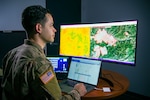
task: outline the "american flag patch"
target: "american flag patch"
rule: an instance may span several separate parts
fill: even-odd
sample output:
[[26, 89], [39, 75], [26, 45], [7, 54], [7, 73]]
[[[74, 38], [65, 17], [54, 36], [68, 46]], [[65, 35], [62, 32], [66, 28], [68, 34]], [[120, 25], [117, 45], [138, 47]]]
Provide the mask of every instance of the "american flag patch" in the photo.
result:
[[54, 75], [50, 70], [46, 72], [41, 76], [40, 77], [41, 81], [45, 84], [47, 84], [54, 76]]

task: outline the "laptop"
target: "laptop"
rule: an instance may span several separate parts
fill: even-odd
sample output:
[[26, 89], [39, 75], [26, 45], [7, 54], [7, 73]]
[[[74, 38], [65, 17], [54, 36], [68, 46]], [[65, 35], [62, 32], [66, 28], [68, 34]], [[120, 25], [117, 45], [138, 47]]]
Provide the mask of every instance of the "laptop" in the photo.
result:
[[47, 59], [52, 63], [53, 69], [56, 74], [57, 79], [60, 80], [66, 79], [67, 77], [68, 71], [69, 63], [68, 59], [69, 61], [69, 57], [65, 56], [47, 56]]
[[66, 80], [59, 82], [61, 90], [63, 90], [61, 91], [66, 93], [70, 92], [73, 89], [75, 84], [80, 83], [84, 83], [86, 87], [87, 91], [88, 92], [92, 90], [97, 86], [101, 70], [101, 65], [102, 61], [99, 59], [82, 58], [76, 57], [72, 57], [70, 61], [70, 65], [67, 78]]

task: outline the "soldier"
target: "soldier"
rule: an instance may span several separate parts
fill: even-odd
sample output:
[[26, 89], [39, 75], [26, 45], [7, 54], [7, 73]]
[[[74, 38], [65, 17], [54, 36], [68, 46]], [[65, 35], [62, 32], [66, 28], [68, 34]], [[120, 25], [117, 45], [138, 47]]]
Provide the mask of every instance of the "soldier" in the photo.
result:
[[27, 35], [27, 39], [24, 40], [24, 44], [21, 45], [13, 49], [7, 53], [3, 59], [3, 65], [2, 63], [3, 73], [2, 87], [3, 91], [2, 96], [2, 100], [78, 100], [83, 96], [85, 95], [87, 91], [84, 85], [85, 84], [80, 83], [75, 85], [73, 90], [68, 93], [69, 94], [62, 95], [59, 85], [52, 67], [52, 64], [47, 60], [43, 50], [46, 45], [46, 43], [50, 43], [54, 42], [55, 34], [56, 30], [53, 25], [54, 24], [52, 15], [51, 14], [48, 9], [41, 7], [43, 6], [36, 5], [35, 5], [27, 7], [23, 12], [22, 15], [22, 24], [25, 30]]

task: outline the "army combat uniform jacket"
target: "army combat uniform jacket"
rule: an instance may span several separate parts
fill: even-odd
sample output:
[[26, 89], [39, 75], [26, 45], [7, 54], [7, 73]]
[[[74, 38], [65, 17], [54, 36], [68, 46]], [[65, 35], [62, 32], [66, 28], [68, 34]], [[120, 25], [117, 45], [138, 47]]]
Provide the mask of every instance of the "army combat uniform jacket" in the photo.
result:
[[81, 98], [80, 97], [79, 93], [75, 90], [73, 90], [69, 93], [65, 95], [62, 95], [61, 90], [57, 81], [56, 76], [53, 70], [51, 62], [48, 61], [41, 47], [33, 42], [29, 41], [30, 40], [26, 40], [23, 42], [25, 43], [20, 46], [8, 52], [5, 56], [3, 60], [2, 69], [3, 67], [3, 74], [2, 87], [3, 91], [2, 96], [2, 100], [78, 100]]

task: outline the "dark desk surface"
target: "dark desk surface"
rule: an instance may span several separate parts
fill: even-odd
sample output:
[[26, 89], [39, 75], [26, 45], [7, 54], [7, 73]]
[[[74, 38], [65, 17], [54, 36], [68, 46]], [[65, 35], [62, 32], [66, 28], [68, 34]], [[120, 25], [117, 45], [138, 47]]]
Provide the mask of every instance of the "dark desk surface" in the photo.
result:
[[129, 80], [124, 76], [116, 72], [108, 70], [102, 70], [102, 77], [103, 77], [109, 80], [113, 83], [113, 86], [110, 86], [110, 84], [108, 84], [108, 82], [102, 79], [99, 79], [99, 82], [97, 87], [101, 89], [103, 88], [101, 87], [109, 87], [111, 88], [111, 92], [104, 92], [101, 90], [93, 90], [85, 95], [86, 96], [82, 97], [82, 100], [94, 100], [107, 99], [115, 97], [120, 95], [126, 92], [129, 86]]

